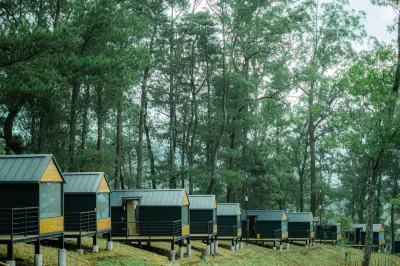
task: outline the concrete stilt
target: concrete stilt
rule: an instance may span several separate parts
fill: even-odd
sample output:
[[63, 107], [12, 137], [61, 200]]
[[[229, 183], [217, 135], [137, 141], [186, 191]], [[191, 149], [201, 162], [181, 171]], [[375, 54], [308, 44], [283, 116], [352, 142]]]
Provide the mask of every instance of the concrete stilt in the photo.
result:
[[385, 246], [384, 251], [384, 253], [387, 253], [387, 250]]
[[211, 248], [209, 244], [207, 244], [206, 247], [206, 255], [210, 255], [211, 251]]
[[66, 261], [66, 250], [64, 249], [59, 249], [58, 252], [58, 266], [67, 266]]
[[7, 264], [10, 266], [16, 266], [16, 262], [13, 260], [9, 261], [6, 261], [6, 265]]
[[243, 249], [244, 247], [244, 243], [241, 241], [239, 245], [240, 249]]
[[214, 249], [215, 253], [218, 253], [218, 242], [217, 239], [214, 243], [215, 247]]
[[34, 266], [42, 266], [42, 254], [35, 254], [34, 257]]
[[175, 250], [171, 250], [170, 253], [170, 259], [171, 261], [175, 261]]
[[282, 251], [283, 245], [281, 244], [279, 248], [280, 251]]
[[235, 252], [235, 246], [231, 246], [231, 251], [234, 252]]
[[286, 243], [286, 250], [290, 250], [289, 249], [290, 244], [288, 243]]
[[82, 249], [77, 249], [77, 252], [81, 255], [85, 254], [84, 253], [84, 250]]
[[214, 242], [211, 242], [210, 248], [210, 252], [212, 256], [215, 252], [215, 247]]
[[236, 250], [239, 250], [239, 244], [237, 242], [235, 246]]
[[276, 247], [274, 245], [273, 250], [276, 251]]
[[179, 248], [179, 258], [182, 259], [184, 258], [184, 248], [185, 247], [181, 246]]
[[191, 255], [191, 244], [187, 244], [187, 256], [190, 257]]
[[99, 252], [99, 248], [98, 245], [93, 245], [92, 250], [93, 253], [98, 253]]
[[106, 249], [110, 251], [114, 250], [113, 249], [113, 242], [111, 241], [107, 241], [106, 245]]

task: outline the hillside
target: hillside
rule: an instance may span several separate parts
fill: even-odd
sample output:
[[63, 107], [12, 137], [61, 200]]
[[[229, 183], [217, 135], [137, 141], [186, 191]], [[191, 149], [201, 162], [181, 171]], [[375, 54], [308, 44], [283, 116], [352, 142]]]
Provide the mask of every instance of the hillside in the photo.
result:
[[[89, 252], [90, 248], [90, 239], [84, 240], [85, 251], [85, 255], [82, 256], [73, 251], [75, 248], [75, 241], [67, 241], [66, 248], [68, 249], [67, 260], [67, 265], [98, 266], [114, 265], [117, 266], [137, 265], [141, 266], [154, 265], [278, 265], [282, 266], [287, 265], [332, 265], [345, 263], [344, 257], [345, 253], [343, 248], [334, 246], [317, 244], [315, 247], [309, 248], [291, 245], [289, 250], [280, 252], [274, 251], [270, 248], [250, 245], [244, 249], [234, 253], [230, 252], [227, 247], [221, 246], [218, 255], [209, 256], [204, 260], [200, 258], [200, 253], [206, 246], [201, 243], [193, 243], [193, 253], [191, 257], [176, 261], [172, 263], [168, 261], [169, 247], [169, 243], [153, 243], [151, 247], [145, 246], [141, 249], [114, 242], [114, 251], [104, 251], [105, 241], [99, 239], [98, 243], [101, 249], [100, 253], [94, 254]], [[33, 257], [34, 249], [32, 245], [20, 244], [16, 246], [15, 252], [17, 264], [23, 266], [33, 265]], [[43, 246], [41, 250], [43, 255], [43, 265], [50, 266], [57, 265], [57, 248], [47, 246]], [[354, 249], [350, 249], [350, 261], [362, 260], [362, 251]], [[385, 258], [395, 259], [400, 261], [400, 258], [389, 254], [374, 254], [372, 259]], [[5, 251], [5, 246], [0, 246], [0, 252], [1, 260], [4, 261]], [[48, 245], [52, 245], [51, 241]]]

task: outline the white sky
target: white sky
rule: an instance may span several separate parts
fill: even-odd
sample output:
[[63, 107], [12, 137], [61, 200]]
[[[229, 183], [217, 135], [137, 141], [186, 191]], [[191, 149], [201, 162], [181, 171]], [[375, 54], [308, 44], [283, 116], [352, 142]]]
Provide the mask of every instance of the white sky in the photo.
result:
[[395, 37], [395, 33], [389, 33], [387, 30], [387, 26], [394, 23], [395, 13], [391, 7], [383, 7], [375, 6], [371, 4], [370, 0], [350, 0], [351, 8], [357, 10], [361, 10], [366, 12], [366, 19], [364, 22], [367, 31], [367, 35], [374, 36], [380, 41], [389, 42]]

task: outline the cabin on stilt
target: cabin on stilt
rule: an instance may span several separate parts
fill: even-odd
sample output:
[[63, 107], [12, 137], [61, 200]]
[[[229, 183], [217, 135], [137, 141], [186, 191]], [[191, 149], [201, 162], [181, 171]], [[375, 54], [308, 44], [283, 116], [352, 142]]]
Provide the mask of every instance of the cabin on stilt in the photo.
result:
[[37, 266], [41, 265], [42, 257], [40, 253], [40, 242], [45, 239], [58, 238], [59, 244], [59, 265], [66, 265], [66, 253], [64, 247], [64, 179], [62, 174], [53, 155], [46, 154], [42, 155], [10, 155], [0, 156], [0, 244], [7, 244], [7, 259], [6, 263], [10, 265], [15, 265], [14, 254], [14, 245], [18, 243], [23, 243], [32, 242], [35, 246], [35, 262]]
[[287, 213], [288, 221], [288, 239], [290, 242], [297, 241], [304, 241], [306, 244], [306, 246], [313, 245], [315, 237], [314, 226], [314, 218], [311, 212], [305, 212], [301, 213]]
[[[259, 243], [263, 244], [266, 242], [273, 242], [274, 251], [276, 248], [276, 243], [279, 243], [279, 249], [282, 250], [282, 246], [283, 242], [286, 242], [286, 248], [289, 247], [287, 242], [288, 236], [288, 221], [286, 213], [284, 210], [250, 210], [246, 211], [243, 211], [241, 217], [243, 232], [243, 238], [247, 238], [250, 243]], [[249, 233], [247, 236], [247, 223], [249, 227]]]
[[240, 246], [243, 246], [242, 239], [241, 216], [241, 209], [239, 203], [217, 203], [217, 211], [218, 233], [218, 240], [231, 240], [232, 242], [231, 250], [234, 251], [240, 248]]
[[82, 241], [82, 237], [93, 237], [93, 252], [98, 252], [97, 239], [97, 235], [102, 234], [107, 235], [108, 242], [106, 248], [112, 250], [111, 237], [111, 210], [110, 199], [111, 189], [103, 172], [81, 172], [77, 173], [63, 173], [66, 183], [64, 191], [65, 205], [65, 236], [69, 238], [77, 238], [78, 252], [83, 254]]
[[218, 247], [217, 236], [217, 204], [216, 200], [215, 195], [189, 195], [190, 207], [190, 236], [192, 240], [201, 240], [206, 242], [206, 255], [213, 254]]
[[315, 237], [316, 241], [320, 242], [321, 243], [330, 243], [334, 244], [341, 240], [342, 239], [341, 230], [340, 224], [334, 219], [330, 218], [331, 219], [324, 219], [323, 217], [322, 222], [320, 218], [321, 217], [315, 217], [314, 221], [315, 231], [316, 232]]
[[190, 202], [184, 189], [165, 189], [147, 190], [113, 190], [111, 196], [111, 206], [112, 210], [111, 214], [112, 226], [112, 240], [129, 243], [132, 242], [137, 242], [141, 245], [142, 242], [171, 242], [171, 260], [175, 259], [174, 243], [178, 243], [180, 247], [179, 254], [180, 258], [184, 257], [183, 246], [183, 242], [186, 238], [188, 246], [188, 257], [191, 253], [190, 236], [190, 217], [189, 208]]
[[[365, 246], [366, 234], [366, 224], [352, 224], [352, 225], [354, 229], [349, 232], [346, 232], [346, 235], [351, 243], [352, 246], [358, 248], [362, 248]], [[382, 248], [385, 253], [386, 253], [386, 245], [384, 229], [382, 224], [373, 224], [373, 244], [372, 244], [374, 251], [376, 251], [380, 252]]]
[[400, 235], [397, 235], [395, 238], [394, 242], [394, 246], [392, 247], [393, 251], [393, 253], [400, 253]]

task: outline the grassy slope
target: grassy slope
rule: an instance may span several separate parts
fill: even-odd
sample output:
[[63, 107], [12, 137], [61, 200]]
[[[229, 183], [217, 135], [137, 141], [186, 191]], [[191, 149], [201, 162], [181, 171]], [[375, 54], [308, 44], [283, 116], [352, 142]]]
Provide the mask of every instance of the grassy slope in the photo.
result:
[[[204, 243], [192, 242], [192, 257], [186, 257], [182, 260], [177, 260], [174, 264], [168, 261], [170, 243], [153, 243], [151, 247], [145, 246], [141, 249], [118, 243], [113, 243], [114, 251], [109, 251], [105, 250], [105, 241], [99, 239], [98, 244], [100, 248], [100, 252], [96, 254], [89, 252], [90, 248], [90, 239], [84, 240], [85, 254], [83, 257], [72, 250], [76, 250], [75, 241], [67, 241], [66, 247], [68, 251], [67, 258], [67, 265], [97, 266], [114, 265], [136, 265], [140, 266], [155, 265], [249, 265], [278, 265], [282, 266], [289, 265], [331, 265], [345, 263], [344, 258], [344, 252], [343, 248], [317, 244], [315, 247], [309, 248], [291, 245], [289, 250], [280, 252], [274, 251], [269, 247], [263, 247], [251, 245], [240, 251], [232, 253], [227, 246], [222, 245], [219, 249], [219, 255], [207, 256], [206, 260], [200, 259], [200, 253], [205, 247]], [[22, 266], [33, 265], [33, 256], [34, 250], [33, 245], [21, 244], [17, 244], [15, 250], [15, 254], [18, 266]], [[57, 265], [57, 247], [52, 247], [44, 246], [40, 249], [43, 256], [43, 266]], [[362, 256], [362, 251], [354, 249], [349, 249], [351, 252], [351, 261], [361, 260]], [[3, 262], [6, 252], [5, 245], [0, 246], [0, 257]], [[387, 257], [400, 259], [400, 258], [386, 254], [374, 254], [373, 258]], [[46, 245], [57, 245], [51, 242]]]

